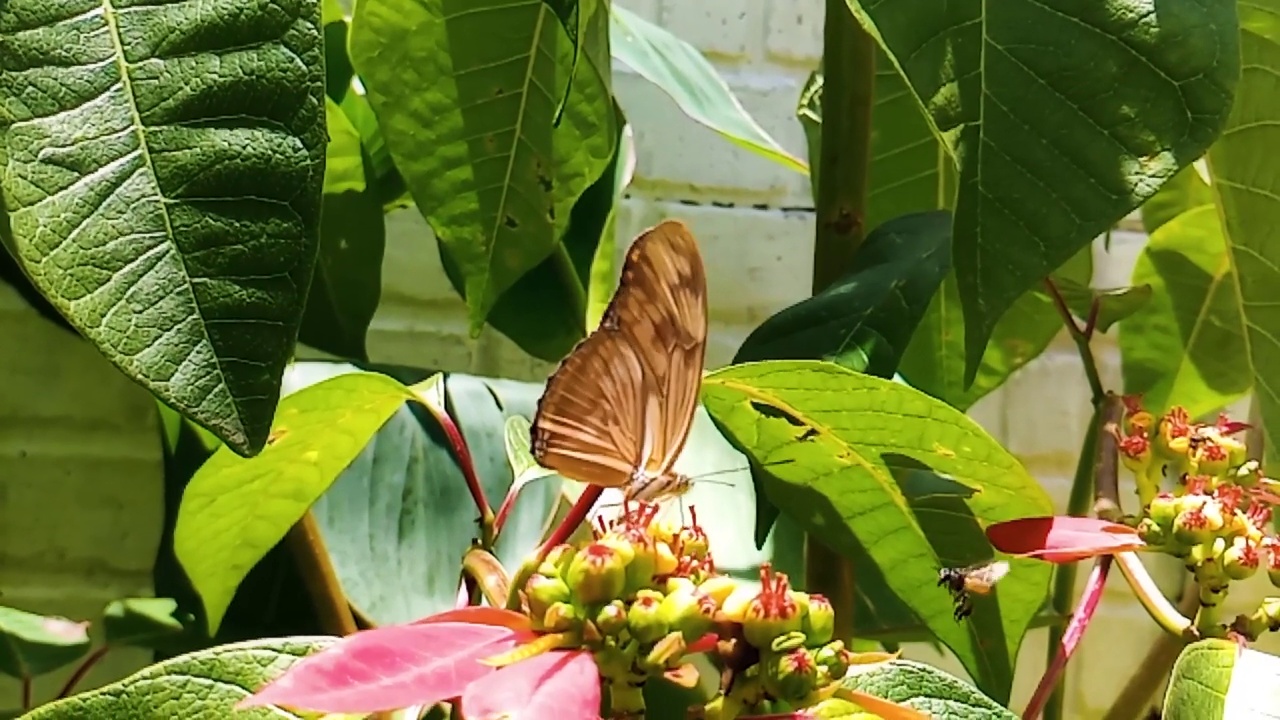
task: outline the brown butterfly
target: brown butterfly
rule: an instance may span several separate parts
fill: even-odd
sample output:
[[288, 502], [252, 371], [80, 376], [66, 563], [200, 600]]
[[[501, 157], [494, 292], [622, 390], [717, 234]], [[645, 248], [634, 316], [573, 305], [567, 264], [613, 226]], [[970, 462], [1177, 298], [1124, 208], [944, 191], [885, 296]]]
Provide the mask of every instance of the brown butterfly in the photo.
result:
[[601, 486], [623, 488], [626, 500], [649, 501], [681, 494], [689, 489], [690, 478], [673, 470], [692, 425], [702, 377], [708, 322], [705, 272], [696, 241], [682, 222], [666, 221], [640, 234], [628, 251], [618, 287], [597, 328], [571, 351], [549, 380], [537, 408], [531, 432], [532, 456], [543, 466], [577, 480]]

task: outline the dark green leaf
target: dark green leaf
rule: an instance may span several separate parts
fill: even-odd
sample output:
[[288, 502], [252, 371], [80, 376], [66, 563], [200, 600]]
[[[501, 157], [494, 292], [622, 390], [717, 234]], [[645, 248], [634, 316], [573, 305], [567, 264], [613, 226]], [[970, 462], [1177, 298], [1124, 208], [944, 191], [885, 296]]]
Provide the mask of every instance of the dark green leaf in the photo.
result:
[[[589, 292], [597, 262], [604, 261], [609, 283], [604, 295], [604, 304], [611, 298], [615, 277], [612, 271], [614, 239], [613, 208], [630, 179], [634, 163], [634, 145], [620, 133], [614, 158], [604, 174], [574, 204], [566, 234], [551, 255], [523, 276], [500, 297], [489, 314], [488, 323], [530, 355], [549, 362], [559, 362], [584, 336], [591, 296]], [[464, 293], [465, 278], [442, 243], [439, 247], [442, 266], [456, 291]], [[619, 130], [626, 124], [620, 109], [615, 106]]]
[[960, 165], [953, 252], [966, 326], [965, 381], [972, 381], [996, 323], [1021, 296], [1152, 194], [1178, 170], [1201, 156], [1225, 126], [1241, 68], [1235, 0], [1166, 3], [1157, 14], [1139, 0], [1118, 0], [1086, 5], [1057, 0], [1046, 3], [1018, 2], [950, 4], [943, 8], [922, 0], [848, 0], [852, 11], [874, 32], [903, 73]]
[[732, 362], [779, 359], [822, 359], [882, 377], [892, 376], [918, 322], [949, 268], [951, 216], [944, 210], [908, 215], [889, 221], [868, 235], [848, 273], [819, 294], [783, 310], [766, 320], [746, 338]]
[[1173, 404], [1183, 405], [1194, 418], [1221, 408], [1248, 392], [1252, 379], [1236, 274], [1231, 266], [1216, 207], [1205, 204], [1159, 226], [1135, 263], [1132, 282], [1153, 287], [1152, 301], [1121, 324], [1119, 336], [1125, 392], [1142, 394], [1145, 407], [1158, 414]]
[[965, 682], [931, 666], [907, 660], [896, 660], [873, 665], [854, 665], [842, 684], [845, 689], [862, 691], [917, 710], [936, 720], [1018, 720], [1017, 716]]
[[1051, 569], [1044, 563], [1014, 559], [1015, 569], [990, 598], [981, 598], [971, 623], [955, 623], [950, 595], [936, 584], [938, 565], [957, 566], [989, 559], [993, 553], [981, 529], [990, 522], [1053, 513], [1049, 498], [1018, 461], [964, 414], [906, 385], [856, 373], [831, 363], [808, 361], [775, 361], [732, 366], [704, 378], [702, 399], [726, 436], [764, 470], [765, 490], [779, 508], [835, 550], [853, 555], [865, 550], [882, 572], [889, 588], [922, 618], [931, 631], [954, 652], [985, 693], [1007, 702], [1019, 646], [1031, 619], [1046, 597]]
[[175, 408], [210, 429], [242, 455], [256, 454], [264, 444], [279, 394], [280, 377], [293, 351], [318, 242], [325, 145], [324, 70], [319, 1], [282, 4], [265, 0], [207, 6], [167, 3], [132, 12], [111, 12], [94, 3], [9, 0], [0, 11], [0, 35], [16, 43], [0, 56], [5, 168], [2, 187], [20, 263], [56, 308], [121, 370]]
[[59, 669], [82, 657], [89, 649], [91, 642], [87, 632], [88, 622], [74, 622], [65, 618], [38, 615], [13, 608], [0, 606], [0, 673], [17, 678], [34, 677]]
[[267, 448], [257, 457], [245, 460], [223, 446], [200, 468], [184, 492], [174, 531], [174, 551], [204, 604], [210, 633], [216, 633], [233, 594], [247, 573], [286, 533], [363, 449], [373, 435], [412, 395], [409, 389], [384, 375], [358, 373], [337, 377], [289, 396], [281, 402]]
[[103, 627], [107, 644], [113, 646], [131, 646], [152, 648], [185, 632], [184, 623], [175, 616], [178, 605], [172, 598], [130, 598], [109, 603], [104, 613]]
[[581, 57], [560, 126], [553, 127], [558, 102], [568, 81], [575, 47], [543, 0], [384, 0], [357, 4], [351, 31], [351, 54], [392, 155], [415, 200], [463, 278], [473, 334], [479, 330], [502, 294], [556, 251], [578, 197], [601, 177], [613, 154], [616, 133], [613, 108], [601, 75], [610, 69], [596, 68], [590, 57]]
[[322, 19], [324, 39], [326, 76], [325, 83], [328, 97], [340, 105], [351, 88], [351, 83], [354, 73], [347, 51], [347, 40], [349, 25], [345, 13], [338, 0], [322, 0]]
[[1095, 327], [1098, 332], [1106, 332], [1116, 323], [1132, 315], [1148, 303], [1152, 297], [1152, 287], [1148, 284], [1136, 285], [1123, 288], [1096, 290], [1083, 283], [1067, 277], [1055, 277], [1054, 282], [1071, 312], [1082, 321], [1087, 321], [1092, 312], [1093, 304], [1097, 302], [1098, 311], [1095, 321]]
[[382, 207], [373, 190], [324, 196], [320, 251], [300, 332], [300, 340], [313, 347], [346, 358], [367, 359], [367, 331], [380, 301], [382, 285], [381, 273], [385, 247], [385, 218]]
[[282, 674], [301, 658], [327, 647], [335, 639], [327, 637], [295, 637], [282, 639], [257, 640], [212, 648], [181, 656], [153, 665], [115, 683], [39, 707], [27, 715], [23, 720], [122, 720], [158, 720], [179, 717], [191, 720], [219, 720], [233, 716], [238, 720], [280, 720], [285, 717], [300, 720], [303, 715], [272, 707], [232, 710], [236, 704]]
[[386, 212], [411, 206], [412, 202], [403, 179], [395, 165], [387, 147], [376, 117], [363, 90], [354, 87], [346, 95], [340, 105], [348, 119], [361, 136], [367, 186], [373, 190]]
[[808, 172], [807, 164], [790, 154], [749, 115], [714, 68], [695, 47], [663, 28], [648, 21], [619, 5], [613, 3], [610, 8], [611, 42], [614, 57], [651, 82], [672, 98], [684, 113], [697, 122], [715, 131], [733, 143], [799, 172]]

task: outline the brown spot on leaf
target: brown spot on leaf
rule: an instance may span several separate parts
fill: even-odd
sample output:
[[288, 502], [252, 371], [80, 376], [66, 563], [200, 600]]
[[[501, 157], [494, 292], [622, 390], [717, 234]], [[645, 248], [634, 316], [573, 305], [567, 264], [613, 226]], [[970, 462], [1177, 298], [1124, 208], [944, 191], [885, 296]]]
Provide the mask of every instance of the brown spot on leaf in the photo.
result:
[[277, 427], [272, 429], [266, 441], [266, 445], [269, 446], [273, 445], [288, 434], [288, 429], [284, 427]]

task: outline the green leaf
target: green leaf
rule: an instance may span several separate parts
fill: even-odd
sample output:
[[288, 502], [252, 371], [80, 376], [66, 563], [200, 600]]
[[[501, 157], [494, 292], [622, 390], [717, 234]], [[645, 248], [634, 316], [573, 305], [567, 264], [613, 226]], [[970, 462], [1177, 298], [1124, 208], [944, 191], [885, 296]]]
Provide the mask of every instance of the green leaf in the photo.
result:
[[1280, 97], [1276, 91], [1275, 79], [1280, 70], [1280, 0], [1263, 0], [1239, 4], [1243, 71], [1238, 99], [1222, 137], [1209, 152], [1208, 164], [1237, 281], [1229, 285], [1243, 316], [1245, 331], [1245, 349], [1267, 441], [1268, 457], [1276, 457], [1280, 442], [1280, 352], [1280, 308], [1275, 291], [1280, 280], [1280, 240], [1273, 231], [1280, 223], [1280, 167], [1269, 161], [1274, 144], [1280, 137]]
[[916, 326], [949, 268], [951, 215], [943, 210], [902, 216], [875, 229], [864, 241], [848, 273], [819, 294], [780, 311], [756, 328], [745, 340], [734, 358], [733, 363], [777, 359], [822, 359], [882, 377], [892, 376]]
[[[460, 582], [460, 560], [478, 534], [477, 511], [456, 457], [435, 415], [416, 403], [398, 409], [312, 507], [339, 580], [353, 607], [378, 625], [410, 622], [456, 606]], [[513, 480], [506, 453], [505, 427], [508, 416], [531, 416], [543, 386], [454, 374], [436, 375], [414, 388], [436, 411], [447, 411], [465, 438], [486, 499], [497, 508]], [[536, 547], [559, 500], [559, 483], [550, 478], [526, 489], [512, 512], [497, 545], [499, 559], [512, 569]], [[351, 365], [310, 361], [291, 366], [285, 389], [305, 387], [356, 371]]]
[[613, 3], [610, 8], [612, 55], [671, 97], [686, 115], [737, 145], [801, 173], [808, 173], [807, 164], [790, 154], [751, 117], [714, 68], [695, 47], [676, 36], [619, 5]]
[[1252, 381], [1238, 286], [1219, 221], [1217, 208], [1210, 204], [1188, 211], [1158, 228], [1134, 264], [1133, 284], [1148, 284], [1153, 288], [1152, 301], [1121, 324], [1119, 338], [1125, 392], [1142, 394], [1144, 406], [1158, 414], [1174, 404], [1183, 405], [1194, 418], [1219, 409], [1248, 392]]
[[613, 153], [616, 134], [612, 104], [601, 75], [610, 69], [595, 67], [589, 56], [581, 57], [560, 126], [552, 127], [575, 49], [552, 11], [540, 0], [484, 0], [465, 4], [440, 0], [384, 0], [357, 4], [351, 30], [350, 51], [392, 155], [417, 204], [464, 278], [472, 332], [477, 333], [498, 299], [523, 276], [555, 252], [578, 197], [602, 175]]
[[[612, 264], [615, 231], [612, 219], [613, 208], [625, 187], [620, 185], [619, 166], [631, 158], [633, 147], [620, 134], [615, 156], [605, 173], [583, 193], [573, 208], [565, 235], [552, 254], [518, 280], [500, 297], [490, 312], [487, 322], [530, 355], [549, 362], [559, 362], [586, 334], [586, 321], [590, 303], [588, 288], [597, 259], [606, 251]], [[438, 245], [441, 261], [452, 286], [461, 294], [465, 293], [465, 278], [443, 245]], [[622, 127], [625, 121], [615, 103], [618, 127]], [[605, 302], [613, 294], [610, 286]]]
[[[612, 170], [612, 197], [591, 264], [587, 286], [587, 312], [585, 328], [596, 329], [613, 295], [617, 284], [617, 210], [623, 194], [633, 179], [637, 162], [633, 129], [626, 121], [618, 107], [620, 134]], [[590, 206], [601, 210], [598, 202]], [[587, 196], [594, 196], [594, 186]]]
[[[1187, 645], [1180, 654], [1174, 666], [1164, 700], [1161, 720], [1202, 720], [1224, 718], [1235, 720], [1274, 717], [1274, 713], [1238, 712], [1245, 709], [1237, 706], [1232, 714], [1227, 714], [1228, 696], [1234, 684], [1235, 668], [1244, 664], [1245, 656], [1234, 642], [1218, 639], [1207, 639]], [[1259, 690], [1276, 687], [1276, 657], [1263, 656], [1267, 662], [1255, 664], [1271, 665], [1269, 677], [1251, 679], [1264, 681], [1249, 688], [1256, 697]], [[1257, 699], [1270, 704], [1272, 710], [1280, 699], [1272, 692], [1265, 692]], [[1262, 655], [1254, 650], [1243, 650], [1247, 655]], [[1239, 689], [1235, 694], [1237, 701], [1243, 700]]]
[[318, 242], [325, 147], [324, 83], [318, 0], [282, 4], [268, 0], [207, 6], [166, 3], [128, 12], [100, 3], [9, 0], [0, 11], [0, 33], [11, 45], [0, 56], [4, 174], [1, 185], [19, 260], [36, 285], [69, 321], [124, 373], [247, 456], [262, 450], [279, 393], [280, 378], [293, 350]]
[[129, 646], [153, 648], [184, 633], [186, 628], [182, 622], [174, 616], [179, 604], [172, 598], [130, 598], [111, 602], [104, 612], [103, 626], [107, 645], [113, 646]]
[[77, 660], [87, 652], [91, 643], [87, 632], [88, 622], [79, 623], [60, 617], [38, 615], [13, 608], [0, 606], [0, 673], [16, 678], [35, 677], [61, 668]]
[[894, 660], [889, 662], [870, 665], [854, 665], [842, 683], [844, 689], [862, 691], [917, 710], [936, 720], [1018, 720], [1017, 716], [967, 683], [931, 666], [908, 660]]
[[957, 161], [960, 178], [955, 211], [953, 254], [966, 326], [965, 384], [976, 375], [987, 341], [1001, 317], [1027, 291], [1151, 195], [1179, 169], [1202, 156], [1225, 125], [1241, 68], [1235, 0], [1175, 3], [1154, 14], [1139, 0], [1115, 0], [1099, 4], [1009, 2], [951, 4], [941, 10], [924, 0], [848, 0], [852, 10], [894, 59]]
[[1149, 235], [1153, 234], [1163, 225], [1185, 212], [1200, 206], [1215, 204], [1215, 197], [1206, 180], [1208, 173], [1207, 165], [1201, 160], [1180, 170], [1143, 204], [1141, 211], [1141, 218], [1145, 232]]
[[372, 436], [412, 395], [403, 385], [385, 376], [369, 373], [357, 373], [334, 378], [289, 396], [281, 402], [267, 448], [256, 458], [244, 459], [223, 446], [198, 470], [183, 494], [174, 532], [174, 551], [205, 606], [210, 634], [215, 634], [235, 590], [255, 563], [275, 546], [352, 461], [357, 457]]
[[[1006, 381], [1011, 374], [1042, 354], [1064, 326], [1050, 296], [1041, 288], [1028, 292], [1000, 319], [983, 354], [977, 375], [966, 389], [963, 376], [966, 328], [961, 311], [960, 291], [953, 272], [944, 282], [912, 338], [899, 367], [899, 372], [913, 386], [964, 411]], [[1055, 280], [1087, 285], [1093, 274], [1092, 248], [1086, 247], [1054, 274]]]
[[347, 192], [362, 192], [366, 187], [360, 135], [337, 103], [326, 96], [326, 118], [329, 140], [326, 150], [326, 161], [324, 183], [324, 191], [325, 195]]
[[320, 250], [300, 332], [300, 340], [308, 345], [338, 356], [362, 360], [367, 359], [367, 332], [380, 302], [382, 285], [381, 273], [385, 250], [386, 230], [383, 208], [373, 190], [324, 195]]
[[333, 637], [293, 637], [258, 640], [221, 646], [184, 655], [153, 665], [119, 681], [94, 690], [41, 706], [25, 716], [22, 720], [117, 720], [121, 718], [140, 720], [180, 717], [196, 720], [212, 720], [234, 716], [238, 720], [279, 720], [283, 718], [300, 719], [307, 716], [273, 707], [233, 710], [236, 704], [279, 676], [300, 659], [331, 645]]
[[1093, 303], [1097, 302], [1098, 310], [1094, 323], [1095, 330], [1105, 333], [1116, 323], [1132, 315], [1146, 305], [1152, 299], [1152, 287], [1148, 284], [1135, 285], [1129, 287], [1098, 290], [1070, 278], [1062, 277], [1054, 277], [1054, 283], [1073, 315], [1086, 323], [1092, 312]]
[[933, 633], [954, 652], [983, 690], [1002, 702], [1008, 699], [1017, 652], [1030, 620], [1046, 598], [1051, 568], [1043, 563], [1013, 559], [1014, 569], [995, 592], [996, 601], [977, 610], [970, 623], [955, 623], [950, 595], [936, 584], [938, 566], [964, 565], [992, 557], [982, 527], [990, 522], [1052, 513], [1051, 501], [1016, 459], [964, 414], [902, 384], [852, 372], [834, 364], [809, 361], [775, 361], [732, 366], [704, 378], [702, 397], [707, 409], [729, 440], [765, 471], [764, 487], [771, 501], [838, 552], [853, 554], [863, 547], [883, 573], [889, 588], [919, 615]]

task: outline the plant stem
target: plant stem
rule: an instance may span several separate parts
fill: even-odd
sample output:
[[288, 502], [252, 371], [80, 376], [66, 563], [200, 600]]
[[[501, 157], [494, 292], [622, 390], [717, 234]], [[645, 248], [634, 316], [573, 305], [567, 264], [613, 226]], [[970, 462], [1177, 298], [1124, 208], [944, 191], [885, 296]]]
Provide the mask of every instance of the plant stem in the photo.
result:
[[104, 645], [91, 653], [76, 669], [66, 682], [57, 696], [58, 699], [69, 697], [77, 686], [87, 674], [107, 653], [110, 649], [110, 646]]
[[[856, 21], [844, 0], [825, 0], [823, 63], [823, 121], [818, 165], [819, 171], [815, 201], [816, 226], [812, 291], [817, 294], [847, 272], [866, 235], [872, 113], [874, 97], [876, 43]], [[805, 582], [808, 590], [824, 594], [837, 609], [835, 637], [848, 641], [853, 636], [854, 570], [851, 562], [828, 549], [811, 535], [805, 535]]]
[[1070, 658], [1076, 649], [1096, 610], [1103, 592], [1112, 561], [1111, 556], [1102, 556], [1097, 558], [1087, 582], [1083, 597], [1062, 637], [1059, 645], [1023, 715], [1023, 720], [1037, 720], [1051, 694], [1062, 694], [1054, 689], [1059, 686], [1061, 677]]
[[1199, 635], [1191, 620], [1170, 603], [1156, 584], [1143, 564], [1134, 552], [1123, 552], [1115, 554], [1116, 562], [1122, 574], [1139, 601], [1158, 625], [1171, 635], [1186, 640], [1197, 640]]
[[1044, 284], [1077, 349], [1082, 360], [1095, 406], [1101, 403], [1106, 394], [1090, 344], [1096, 318], [1097, 299], [1095, 299], [1090, 313], [1092, 320], [1084, 330], [1079, 326], [1059, 290], [1051, 278], [1045, 278]]
[[312, 512], [308, 511], [289, 531], [285, 540], [311, 598], [324, 631], [341, 636], [352, 634], [358, 630], [346, 596], [337, 577], [317, 523]]
[[24, 674], [21, 679], [21, 709], [25, 711], [32, 709], [32, 676]]
[[[1080, 452], [1066, 511], [1068, 515], [1080, 517], [1088, 513], [1094, 489], [1094, 472], [1097, 462], [1095, 457], [1103, 409], [1095, 406]], [[1056, 566], [1052, 595], [1052, 606], [1054, 613], [1067, 616], [1072, 610], [1078, 565], [1074, 562]], [[1063, 684], [1058, 682], [1044, 707], [1044, 720], [1060, 720], [1063, 716], [1065, 697]], [[1057, 626], [1050, 626], [1048, 635], [1046, 669], [1052, 667], [1063, 640], [1064, 628]]]

